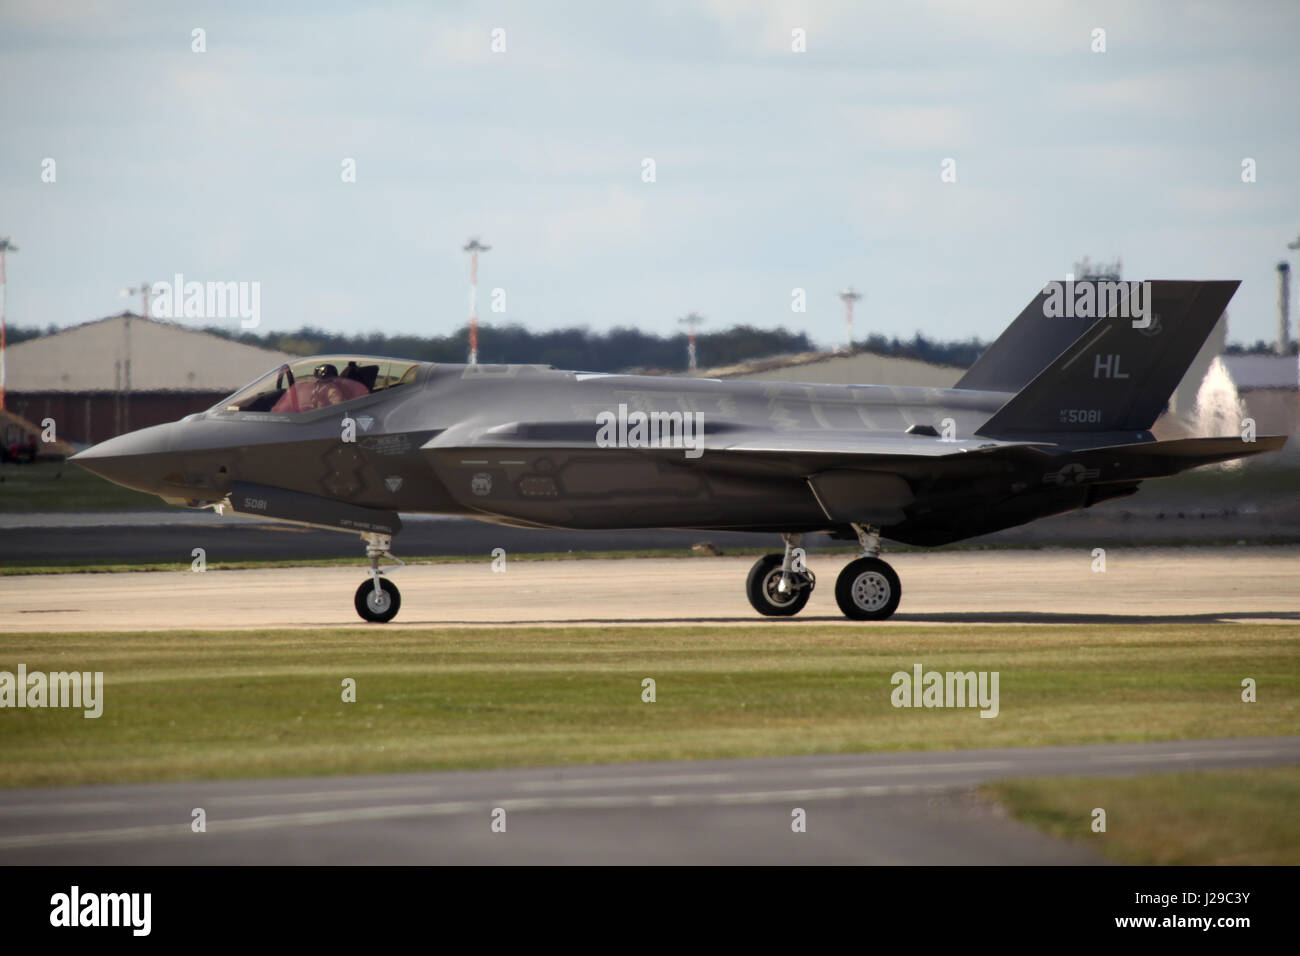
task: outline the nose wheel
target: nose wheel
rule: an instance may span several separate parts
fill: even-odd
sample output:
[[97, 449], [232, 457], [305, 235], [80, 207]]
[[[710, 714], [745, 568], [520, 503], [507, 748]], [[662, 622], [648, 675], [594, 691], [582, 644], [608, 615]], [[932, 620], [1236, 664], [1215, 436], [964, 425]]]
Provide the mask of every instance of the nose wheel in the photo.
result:
[[815, 586], [815, 575], [803, 565], [802, 551], [798, 549], [800, 535], [784, 535], [787, 550], [782, 554], [769, 554], [759, 559], [752, 568], [748, 576], [746, 589], [749, 600], [754, 609], [765, 616], [791, 616], [797, 614], [807, 603]]
[[400, 593], [396, 585], [386, 578], [377, 578], [373, 581], [365, 581], [359, 587], [355, 595], [354, 604], [359, 615], [367, 622], [384, 623], [396, 616], [401, 604]]
[[370, 579], [362, 583], [357, 590], [354, 599], [354, 606], [362, 619], [375, 623], [385, 623], [396, 617], [401, 605], [400, 591], [394, 583], [383, 576], [390, 568], [381, 568], [379, 562], [384, 557], [396, 562], [395, 567], [404, 566], [403, 562], [390, 553], [391, 536], [371, 533], [366, 533], [361, 536], [366, 543], [366, 553], [370, 563]]

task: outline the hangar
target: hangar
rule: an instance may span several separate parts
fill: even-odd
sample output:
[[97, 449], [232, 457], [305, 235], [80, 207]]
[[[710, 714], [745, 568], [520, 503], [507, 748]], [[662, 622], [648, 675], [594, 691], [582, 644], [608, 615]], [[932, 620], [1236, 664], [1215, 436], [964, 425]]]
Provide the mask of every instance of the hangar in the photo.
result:
[[702, 377], [731, 378], [760, 381], [806, 382], [824, 384], [866, 384], [896, 386], [924, 386], [951, 388], [965, 372], [965, 368], [934, 364], [909, 358], [883, 355], [864, 350], [849, 352], [812, 352], [710, 369], [700, 373]]
[[7, 349], [6, 409], [34, 423], [53, 417], [59, 438], [79, 445], [98, 442], [135, 429], [175, 420], [194, 412], [204, 410], [279, 364], [296, 358], [285, 353], [248, 345], [175, 323], [154, 320], [126, 312], [19, 343]]
[[[1295, 434], [1300, 425], [1300, 394], [1297, 387], [1297, 356], [1226, 354], [1226, 322], [1221, 319], [1170, 400], [1169, 413], [1204, 431], [1207, 427], [1218, 433], [1205, 419], [1221, 413], [1219, 409], [1203, 407], [1207, 400], [1229, 404], [1234, 423], [1244, 415], [1254, 418], [1261, 433]], [[733, 378], [760, 381], [841, 384], [913, 385], [951, 388], [961, 377], [966, 369], [864, 351], [810, 352], [703, 370], [701, 377]], [[1164, 421], [1165, 427], [1178, 427], [1172, 422]], [[1215, 392], [1227, 390], [1222, 399]]]
[[1300, 426], [1300, 364], [1296, 355], [1242, 354], [1225, 354], [1221, 361], [1248, 414], [1255, 418], [1261, 433], [1267, 430], [1273, 433], [1295, 434]]

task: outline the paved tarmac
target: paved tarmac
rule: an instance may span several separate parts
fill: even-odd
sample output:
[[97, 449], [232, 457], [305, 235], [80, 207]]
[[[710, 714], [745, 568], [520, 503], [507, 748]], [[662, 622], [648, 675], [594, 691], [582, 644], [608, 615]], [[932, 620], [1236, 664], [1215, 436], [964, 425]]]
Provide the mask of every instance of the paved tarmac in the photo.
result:
[[[1102, 862], [1094, 851], [1035, 832], [977, 796], [972, 788], [993, 779], [1071, 774], [1114, 775], [1300, 764], [1300, 736], [1043, 748], [862, 754], [388, 775], [101, 786], [0, 792], [0, 864], [882, 864], [1085, 864]], [[1091, 806], [1080, 805], [1079, 828], [1090, 835]], [[205, 811], [206, 832], [193, 831], [194, 809]], [[807, 832], [794, 833], [795, 810], [804, 810]], [[505, 832], [493, 832], [493, 820], [504, 820]]]
[[[899, 613], [885, 623], [851, 622], [842, 617], [834, 601], [834, 577], [849, 558], [841, 555], [809, 558], [819, 582], [808, 606], [795, 618], [761, 618], [748, 604], [743, 585], [753, 557], [512, 561], [507, 553], [504, 572], [493, 572], [490, 556], [477, 563], [408, 566], [390, 575], [403, 594], [401, 612], [387, 628], [495, 625], [625, 624], [655, 626], [706, 624], [787, 627], [813, 622], [865, 629], [912, 623], [978, 624], [1196, 622], [1218, 620], [1300, 622], [1300, 547], [1275, 548], [1108, 550], [1105, 573], [1092, 570], [1097, 560], [1089, 549], [1018, 552], [919, 552], [885, 555], [901, 576], [903, 595]], [[111, 631], [342, 626], [362, 625], [353, 607], [354, 591], [367, 578], [359, 560], [357, 567], [287, 568], [0, 577], [0, 632], [103, 630]]]
[[[238, 515], [217, 516], [210, 511], [178, 509], [160, 512], [0, 514], [0, 562], [33, 564], [87, 561], [189, 562], [193, 547], [203, 547], [211, 561], [280, 560], [339, 557], [363, 560], [364, 548], [357, 535], [280, 523]], [[499, 546], [512, 553], [562, 553], [572, 551], [679, 549], [685, 554], [697, 542], [715, 542], [723, 548], [780, 547], [780, 538], [774, 534], [720, 533], [663, 529], [619, 531], [576, 531], [510, 528], [472, 519], [407, 515], [396, 541], [398, 555], [486, 555]], [[807, 536], [809, 547], [823, 547], [832, 543], [826, 535]]]
[[[193, 547], [203, 547], [212, 562], [250, 560], [298, 560], [312, 558], [361, 558], [365, 550], [356, 535], [276, 523], [243, 516], [174, 508], [164, 511], [132, 512], [0, 513], [0, 564], [29, 564], [87, 562], [189, 562]], [[1128, 547], [1241, 541], [1259, 545], [1296, 544], [1300, 539], [1300, 522], [1294, 514], [1257, 509], [1250, 514], [1189, 509], [1137, 514], [1104, 506], [1049, 518], [975, 539], [974, 545]], [[665, 529], [613, 531], [577, 531], [511, 528], [463, 518], [403, 515], [404, 528], [395, 540], [399, 556], [484, 555], [499, 547], [511, 553], [538, 553], [678, 549], [685, 553], [696, 543], [711, 542], [724, 551], [746, 548], [780, 549], [778, 535]], [[806, 536], [805, 546], [812, 550], [852, 545], [820, 534]]]

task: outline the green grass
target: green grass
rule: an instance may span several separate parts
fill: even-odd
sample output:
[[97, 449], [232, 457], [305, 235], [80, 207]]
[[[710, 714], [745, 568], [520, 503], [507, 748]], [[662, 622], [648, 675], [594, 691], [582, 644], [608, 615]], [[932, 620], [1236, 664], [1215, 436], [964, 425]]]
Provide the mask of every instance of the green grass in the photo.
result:
[[[929, 626], [872, 629], [757, 622], [750, 628], [589, 627], [398, 630], [370, 627], [306, 631], [0, 635], [0, 670], [103, 670], [106, 682], [104, 716], [92, 721], [71, 710], [0, 711], [0, 787], [169, 779], [325, 774], [862, 751], [1046, 745], [1297, 733], [1300, 728], [1300, 625], [1031, 626], [969, 629]], [[890, 674], [919, 662], [927, 669], [999, 670], [1001, 716], [982, 720], [974, 710], [896, 709], [890, 705]], [[1246, 675], [1260, 680], [1260, 703], [1241, 704], [1238, 685]], [[657, 703], [641, 703], [641, 680], [657, 681]], [[357, 703], [341, 702], [341, 681], [357, 680]]]
[[158, 497], [131, 490], [112, 483], [76, 465], [65, 462], [36, 462], [28, 464], [0, 463], [0, 513], [147, 509], [156, 510], [164, 505]]
[[[1300, 865], [1300, 767], [1243, 770], [1149, 775], [1123, 778], [1071, 777], [1006, 781], [986, 786], [981, 792], [1005, 805], [1017, 819], [1091, 848], [1116, 862], [1141, 865]], [[1091, 831], [1092, 812], [1097, 806], [1106, 810], [1106, 833]]]

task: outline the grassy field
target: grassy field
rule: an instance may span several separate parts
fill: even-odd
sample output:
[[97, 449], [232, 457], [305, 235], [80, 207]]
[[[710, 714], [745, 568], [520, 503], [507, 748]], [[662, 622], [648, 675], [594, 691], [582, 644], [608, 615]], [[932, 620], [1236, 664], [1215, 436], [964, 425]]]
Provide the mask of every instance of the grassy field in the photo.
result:
[[[1285, 767], [1229, 771], [1151, 775], [1125, 778], [1072, 777], [1006, 781], [985, 787], [981, 792], [1005, 805], [1016, 818], [1061, 837], [1090, 847], [1118, 863], [1146, 865], [1300, 865], [1300, 768]], [[1099, 807], [1107, 810], [1107, 832], [1091, 832], [1092, 810]]]
[[83, 511], [136, 509], [156, 510], [165, 506], [157, 496], [145, 494], [121, 487], [95, 475], [76, 465], [65, 462], [38, 462], [27, 464], [0, 463], [0, 513], [20, 512]]
[[[972, 631], [931, 625], [866, 631], [814, 626], [792, 629], [594, 627], [409, 630], [366, 628], [311, 631], [0, 635], [0, 670], [91, 670], [105, 673], [105, 713], [93, 721], [72, 710], [0, 711], [0, 784], [7, 787], [166, 779], [295, 775], [859, 751], [1019, 746], [1300, 733], [1300, 625], [1199, 625], [1032, 626]], [[972, 709], [894, 709], [890, 702], [890, 674], [918, 663], [928, 670], [998, 670], [1001, 715], [984, 720]], [[1240, 702], [1240, 680], [1248, 675], [1259, 682], [1259, 704]], [[657, 702], [642, 703], [642, 679], [656, 680]], [[341, 700], [343, 679], [356, 680], [356, 703]]]

